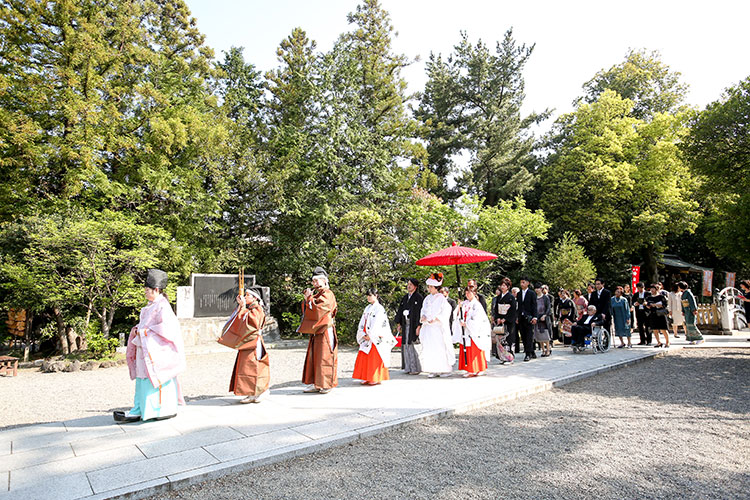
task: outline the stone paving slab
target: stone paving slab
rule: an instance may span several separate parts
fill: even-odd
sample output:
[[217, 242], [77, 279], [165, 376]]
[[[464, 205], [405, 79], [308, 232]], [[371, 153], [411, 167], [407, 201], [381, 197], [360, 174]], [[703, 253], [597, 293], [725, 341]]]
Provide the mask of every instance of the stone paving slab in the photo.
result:
[[130, 463], [126, 468], [119, 465], [88, 473], [88, 478], [95, 493], [101, 493], [109, 490], [126, 487], [133, 484], [134, 480], [140, 482], [154, 480], [168, 475], [186, 471], [208, 465], [218, 463], [217, 459], [200, 447], [172, 454]]
[[[518, 361], [513, 365], [490, 365], [487, 376], [465, 379], [458, 373], [430, 380], [425, 376], [408, 376], [397, 370], [391, 370], [391, 380], [375, 387], [363, 386], [351, 379], [341, 379], [339, 388], [326, 395], [302, 394], [303, 385], [276, 389], [260, 404], [237, 405], [239, 398], [223, 397], [189, 402], [172, 420], [116, 426], [108, 415], [15, 428], [0, 432], [0, 498], [140, 498], [171, 489], [343, 444], [411, 423], [437, 418], [520, 397], [664, 354], [666, 350], [653, 348], [615, 349], [605, 354], [573, 354], [567, 348], [554, 348], [552, 357], [525, 363]], [[698, 347], [750, 347], [743, 338], [732, 342], [706, 343]]]
[[241, 439], [246, 436], [228, 427], [213, 427], [194, 431], [188, 434], [184, 434], [170, 438], [137, 445], [141, 452], [148, 458], [152, 458], [163, 455], [184, 451], [198, 447], [204, 447], [215, 444]]

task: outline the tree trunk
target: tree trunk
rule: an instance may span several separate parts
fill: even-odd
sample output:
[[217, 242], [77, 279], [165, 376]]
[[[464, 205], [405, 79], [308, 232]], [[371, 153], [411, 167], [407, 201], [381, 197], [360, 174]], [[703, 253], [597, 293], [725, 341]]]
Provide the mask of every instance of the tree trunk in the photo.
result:
[[28, 362], [29, 358], [31, 343], [32, 324], [33, 318], [33, 313], [28, 310], [27, 314], [24, 333], [24, 338], [26, 342], [26, 347], [24, 350], [24, 362]]
[[101, 331], [104, 338], [109, 338], [111, 325], [111, 322], [108, 321], [108, 311], [106, 307], [103, 307], [101, 317]]
[[111, 334], [111, 329], [113, 322], [116, 309], [113, 305], [108, 312], [107, 316], [106, 314], [106, 319], [108, 335]]
[[117, 309], [113, 306], [108, 309], [107, 308], [103, 308], [101, 317], [102, 321], [101, 329], [102, 333], [105, 338], [109, 338], [111, 333], [111, 328], [116, 310]]
[[645, 282], [647, 288], [650, 283], [654, 283], [658, 281], [658, 277], [657, 258], [654, 245], [648, 245], [644, 252], [644, 263], [641, 280]]
[[64, 320], [61, 310], [56, 307], [53, 310], [56, 323], [57, 329], [58, 340], [62, 354], [66, 355], [70, 354], [70, 347], [68, 343], [67, 332], [66, 326]]
[[78, 340], [79, 336], [77, 332], [70, 326], [65, 326], [66, 333], [66, 337], [68, 345], [69, 352], [73, 352], [79, 350], [79, 344]]
[[85, 322], [85, 326], [87, 332], [90, 322], [93, 304], [93, 300], [89, 300], [89, 303], [87, 307], [87, 312]]

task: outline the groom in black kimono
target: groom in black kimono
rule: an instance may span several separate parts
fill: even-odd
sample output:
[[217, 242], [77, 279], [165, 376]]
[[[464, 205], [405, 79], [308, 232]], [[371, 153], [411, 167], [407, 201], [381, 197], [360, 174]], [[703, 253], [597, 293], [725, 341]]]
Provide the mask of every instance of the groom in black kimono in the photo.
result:
[[402, 344], [401, 348], [402, 360], [402, 367], [408, 374], [417, 374], [421, 372], [421, 366], [416, 349], [414, 345], [418, 340], [418, 332], [421, 327], [420, 322], [420, 315], [424, 296], [419, 293], [418, 289], [419, 281], [414, 278], [409, 278], [407, 282], [407, 293], [402, 299], [396, 314], [395, 320], [397, 331], [402, 337]]

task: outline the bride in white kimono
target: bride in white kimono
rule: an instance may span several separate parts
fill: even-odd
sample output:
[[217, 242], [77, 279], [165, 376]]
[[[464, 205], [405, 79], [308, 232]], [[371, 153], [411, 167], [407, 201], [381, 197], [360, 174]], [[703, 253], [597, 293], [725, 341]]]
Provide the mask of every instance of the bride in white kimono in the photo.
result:
[[452, 325], [453, 335], [453, 342], [461, 344], [459, 355], [459, 369], [467, 372], [463, 377], [471, 377], [485, 374], [488, 365], [487, 358], [491, 349], [491, 326], [487, 315], [477, 298], [472, 288], [466, 287], [465, 292], [466, 299], [457, 307]]
[[456, 360], [449, 326], [451, 311], [451, 307], [444, 296], [437, 291], [442, 284], [443, 278], [442, 273], [433, 273], [426, 281], [429, 293], [424, 299], [420, 316], [421, 327], [419, 337], [422, 348], [421, 362], [423, 371], [430, 373], [429, 378], [437, 377], [444, 373], [450, 373]]

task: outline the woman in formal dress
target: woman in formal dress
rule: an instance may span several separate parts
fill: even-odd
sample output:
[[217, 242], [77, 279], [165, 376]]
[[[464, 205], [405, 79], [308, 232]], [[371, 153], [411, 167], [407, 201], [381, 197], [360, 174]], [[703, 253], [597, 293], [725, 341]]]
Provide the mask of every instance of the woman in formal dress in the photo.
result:
[[[668, 325], [667, 323], [668, 307], [667, 298], [659, 292], [659, 288], [657, 284], [652, 284], [650, 287], [651, 294], [646, 297], [646, 309], [648, 316], [648, 323], [649, 329], [653, 334], [657, 343], [654, 348], [669, 347]], [[661, 342], [659, 336], [660, 332], [664, 337], [665, 343]]]
[[558, 310], [558, 321], [560, 325], [560, 333], [561, 333], [564, 345], [570, 345], [572, 337], [571, 334], [571, 329], [574, 322], [577, 321], [576, 306], [573, 300], [571, 299], [567, 290], [563, 289], [559, 292], [560, 300]]
[[452, 371], [455, 360], [455, 355], [449, 327], [451, 314], [451, 307], [447, 300], [438, 290], [442, 285], [443, 277], [442, 273], [432, 273], [426, 281], [429, 293], [424, 299], [420, 315], [421, 328], [419, 334], [419, 338], [423, 348], [421, 361], [423, 371], [428, 372], [430, 379]]
[[703, 337], [696, 324], [697, 301], [695, 299], [686, 282], [680, 281], [678, 285], [681, 295], [682, 312], [684, 317], [684, 323], [686, 338], [691, 344], [701, 343], [704, 341]]
[[147, 275], [144, 292], [148, 305], [141, 309], [139, 323], [131, 329], [127, 346], [126, 357], [131, 379], [135, 381], [134, 406], [128, 412], [114, 411], [114, 421], [122, 423], [170, 418], [176, 416], [178, 404], [185, 404], [179, 384], [176, 378], [186, 367], [183, 341], [178, 321], [164, 292], [168, 280], [166, 272], [156, 269], [150, 269]]
[[465, 287], [465, 300], [456, 308], [455, 315], [452, 325], [453, 334], [452, 341], [460, 344], [458, 369], [467, 371], [463, 377], [473, 377], [486, 374], [487, 358], [491, 349], [491, 326], [486, 313], [477, 298], [473, 287]]
[[385, 362], [389, 362], [391, 350], [396, 343], [396, 341], [391, 332], [389, 321], [384, 308], [378, 301], [378, 295], [376, 289], [371, 289], [366, 292], [369, 305], [365, 308], [359, 323], [357, 335], [357, 340], [359, 344], [359, 351], [356, 359], [352, 378], [362, 380], [362, 385], [378, 385], [384, 380], [389, 380], [389, 372]]
[[540, 357], [547, 357], [551, 355], [550, 340], [552, 304], [549, 295], [544, 293], [543, 287], [541, 283], [536, 283], [535, 288], [537, 296], [537, 312], [539, 319], [534, 326], [534, 341], [539, 343], [542, 352]]
[[506, 338], [507, 351], [511, 353], [510, 356], [499, 356], [501, 361], [512, 362], [513, 358], [512, 354], [514, 343], [518, 348], [518, 341], [516, 329], [516, 322], [517, 308], [515, 296], [512, 291], [512, 283], [510, 279], [505, 277], [498, 288], [500, 293], [492, 310], [492, 317], [495, 326], [501, 326], [505, 330], [504, 334], [496, 335], [496, 344], [499, 355], [505, 350], [502, 344], [502, 336]]
[[672, 327], [674, 338], [679, 338], [678, 331], [679, 326], [683, 326], [684, 330], [684, 318], [682, 310], [681, 293], [678, 284], [676, 283], [672, 285], [671, 290], [668, 295], [668, 302], [669, 316], [671, 320]]
[[[630, 303], [623, 293], [623, 287], [619, 286], [615, 289], [615, 296], [610, 299], [615, 332], [620, 341], [618, 348], [632, 348], [631, 340], [630, 319]], [[626, 345], [623, 338], [627, 338], [627, 343]]]
[[580, 289], [576, 289], [574, 292], [574, 298], [573, 300], [575, 304], [576, 308], [577, 316], [576, 321], [580, 320], [586, 313], [588, 305], [588, 301], [583, 295]]

